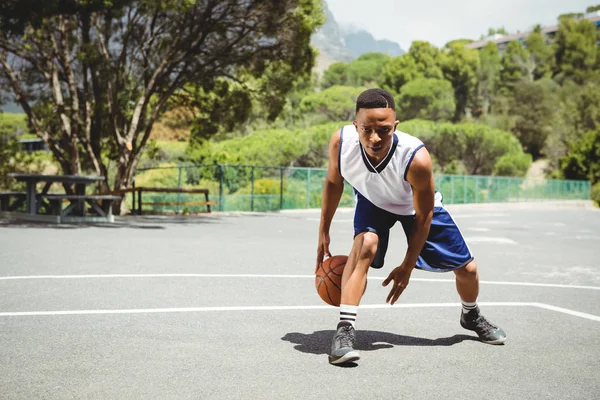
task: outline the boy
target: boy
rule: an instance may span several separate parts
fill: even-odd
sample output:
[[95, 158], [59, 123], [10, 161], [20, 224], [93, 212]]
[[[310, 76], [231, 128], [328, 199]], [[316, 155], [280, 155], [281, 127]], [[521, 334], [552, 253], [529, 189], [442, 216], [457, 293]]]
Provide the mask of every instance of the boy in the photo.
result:
[[441, 193], [435, 192], [431, 159], [421, 140], [402, 132], [396, 131], [397, 123], [393, 96], [381, 89], [367, 89], [357, 98], [356, 120], [333, 135], [329, 145], [329, 164], [323, 195], [317, 255], [317, 267], [325, 256], [331, 256], [329, 231], [331, 222], [342, 194], [345, 180], [353, 186], [357, 200], [354, 218], [354, 242], [343, 273], [339, 323], [333, 339], [329, 360], [333, 365], [359, 360], [359, 354], [354, 350], [355, 336], [354, 327], [359, 303], [366, 288], [368, 268], [382, 268], [388, 245], [389, 229], [400, 220], [408, 240], [408, 248], [402, 264], [395, 268], [383, 282], [383, 287], [393, 282], [386, 300], [393, 305], [408, 285], [413, 268], [437, 272], [453, 271], [456, 277], [456, 287], [462, 302], [461, 325], [466, 329], [475, 331], [484, 343], [501, 344], [507, 339], [505, 333], [482, 316], [476, 303], [479, 290], [477, 266], [459, 230], [447, 210], [443, 207]]

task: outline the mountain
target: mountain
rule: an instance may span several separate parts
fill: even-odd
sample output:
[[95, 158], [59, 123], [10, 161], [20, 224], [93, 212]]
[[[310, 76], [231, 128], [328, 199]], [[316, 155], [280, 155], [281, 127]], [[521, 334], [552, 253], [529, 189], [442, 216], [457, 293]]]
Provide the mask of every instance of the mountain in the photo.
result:
[[398, 43], [387, 40], [376, 40], [373, 35], [366, 31], [352, 26], [340, 26], [336, 21], [334, 16], [328, 8], [326, 2], [322, 2], [326, 18], [326, 22], [313, 35], [311, 39], [311, 44], [318, 49], [319, 53], [314, 69], [319, 75], [329, 67], [332, 63], [339, 62], [349, 62], [363, 54], [371, 52], [382, 52], [394, 56], [402, 55], [404, 52]]
[[349, 62], [354, 58], [349, 50], [346, 46], [345, 40], [340, 28], [331, 12], [328, 8], [324, 1], [323, 6], [326, 18], [326, 22], [311, 36], [311, 44], [318, 49], [319, 53], [316, 61], [315, 70], [320, 74], [332, 64], [336, 62]]
[[376, 40], [373, 35], [366, 31], [352, 27], [343, 27], [341, 29], [346, 46], [354, 58], [356, 58], [363, 54], [371, 52], [377, 52], [386, 53], [391, 56], [394, 57], [404, 54], [404, 52], [398, 43], [388, 40]]

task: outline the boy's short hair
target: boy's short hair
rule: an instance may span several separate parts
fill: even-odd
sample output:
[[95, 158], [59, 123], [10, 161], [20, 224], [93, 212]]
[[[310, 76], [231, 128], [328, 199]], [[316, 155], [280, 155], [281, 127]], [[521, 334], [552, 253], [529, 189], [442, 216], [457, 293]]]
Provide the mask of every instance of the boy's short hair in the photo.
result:
[[356, 113], [362, 108], [368, 109], [379, 108], [390, 108], [395, 111], [395, 102], [393, 97], [390, 93], [383, 89], [376, 88], [372, 89], [368, 89], [362, 92], [358, 97], [356, 103]]

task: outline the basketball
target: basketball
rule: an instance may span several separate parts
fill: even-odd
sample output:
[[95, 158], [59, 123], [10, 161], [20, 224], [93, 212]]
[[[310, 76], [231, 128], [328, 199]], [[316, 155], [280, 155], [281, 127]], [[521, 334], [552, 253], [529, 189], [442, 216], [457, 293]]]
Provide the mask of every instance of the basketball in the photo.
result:
[[336, 306], [340, 306], [341, 296], [341, 286], [343, 270], [347, 261], [348, 257], [343, 255], [335, 255], [323, 261], [316, 271], [315, 284], [318, 293], [322, 300], [331, 305]]

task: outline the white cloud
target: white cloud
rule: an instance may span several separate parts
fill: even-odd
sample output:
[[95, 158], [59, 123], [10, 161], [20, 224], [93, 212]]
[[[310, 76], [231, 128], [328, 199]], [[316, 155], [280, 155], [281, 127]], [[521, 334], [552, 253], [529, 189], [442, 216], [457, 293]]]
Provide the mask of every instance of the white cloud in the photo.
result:
[[583, 12], [589, 6], [598, 4], [598, 0], [426, 0], [326, 0], [329, 8], [338, 22], [342, 24], [352, 24], [368, 31], [378, 39], [388, 39], [399, 43], [407, 51], [413, 40], [426, 40], [440, 47], [452, 39], [467, 38], [476, 40], [491, 27], [497, 28], [503, 26], [510, 32], [527, 31], [537, 24], [552, 25], [556, 23], [558, 15], [571, 12]]

